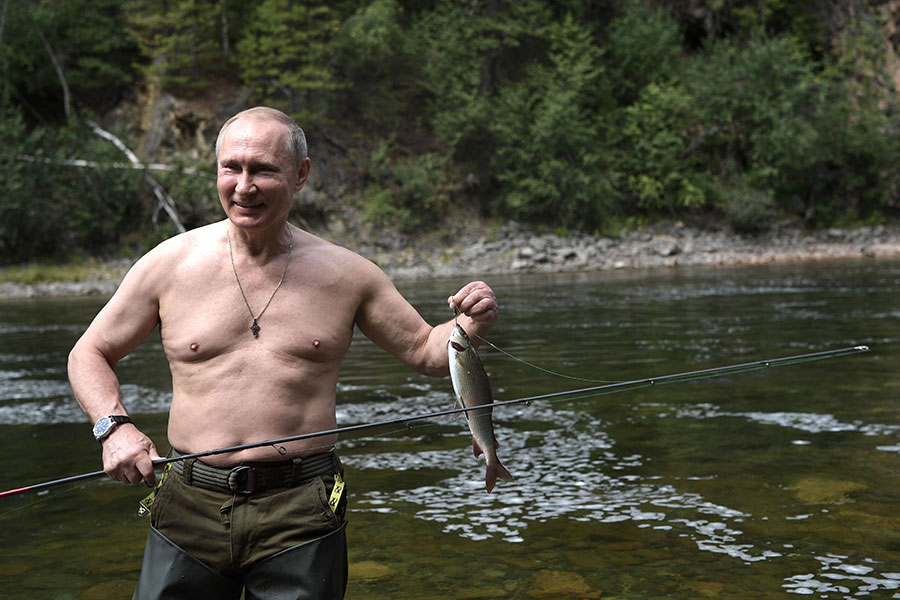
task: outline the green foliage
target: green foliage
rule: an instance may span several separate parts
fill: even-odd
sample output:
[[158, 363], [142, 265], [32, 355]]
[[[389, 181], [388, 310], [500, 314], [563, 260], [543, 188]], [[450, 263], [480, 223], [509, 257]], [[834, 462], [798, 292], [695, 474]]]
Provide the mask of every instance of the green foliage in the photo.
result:
[[[84, 128], [80, 120], [91, 111], [105, 116], [127, 89], [164, 90], [234, 109], [263, 102], [289, 111], [310, 131], [327, 124], [327, 138], [347, 156], [365, 155], [361, 194], [368, 218], [409, 230], [437, 223], [449, 198], [465, 196], [496, 216], [534, 222], [554, 229], [600, 231], [658, 216], [701, 212], [722, 214], [737, 231], [761, 231], [778, 215], [801, 216], [814, 225], [880, 218], [900, 211], [900, 138], [896, 137], [898, 106], [886, 52], [889, 28], [865, 2], [857, 7], [857, 20], [845, 20], [834, 5], [772, 0], [705, 1], [691, 6], [703, 12], [702, 24], [682, 4], [643, 0], [482, 1], [336, 0], [238, 2], [234, 0], [33, 0], [8, 2], [0, 53], [0, 151], [9, 166], [0, 194], [0, 257], [4, 260], [83, 249], [98, 252], [151, 235], [163, 235], [142, 173], [110, 166], [123, 160], [120, 151]], [[212, 179], [185, 175], [179, 167], [194, 167], [171, 155], [172, 171], [153, 173], [176, 199], [187, 226], [203, 224], [220, 214]], [[72, 159], [94, 160], [94, 168], [74, 168]], [[69, 92], [68, 118], [63, 109], [64, 83]], [[128, 146], [140, 148], [140, 139], [126, 139]]]
[[264, 101], [285, 107], [286, 111], [306, 125], [321, 119], [323, 108], [323, 93], [338, 88], [332, 76], [327, 45], [341, 24], [327, 2], [321, 1], [293, 2], [289, 0], [265, 0], [256, 6], [237, 46], [237, 63], [242, 79], [253, 88], [255, 96]]
[[[0, 145], [3, 155], [3, 161], [6, 166], [2, 192], [0, 196], [0, 256], [17, 259], [27, 257], [30, 250], [47, 245], [49, 234], [44, 229], [43, 210], [47, 207], [33, 202], [39, 191], [42, 172], [46, 167], [39, 161], [44, 157], [38, 149], [41, 139], [41, 132], [27, 133], [21, 112], [5, 106], [0, 114]], [[19, 155], [33, 157], [33, 160], [19, 159]]]
[[792, 35], [809, 51], [817, 55], [825, 51], [825, 29], [830, 26], [825, 22], [829, 17], [828, 11], [823, 11], [815, 2], [798, 2], [794, 0], [767, 0], [763, 3], [756, 0], [721, 0], [706, 3], [706, 20], [709, 27], [709, 35], [715, 38], [728, 37], [742, 41], [759, 32], [764, 32], [768, 36], [777, 37], [783, 35]]
[[674, 18], [657, 8], [653, 8], [638, 0], [627, 0], [622, 14], [613, 19], [605, 31], [606, 35], [603, 45], [606, 53], [610, 89], [620, 105], [627, 106], [633, 102], [647, 84], [661, 84], [669, 80], [677, 66], [682, 52], [681, 43], [681, 33]]
[[739, 233], [758, 233], [768, 228], [775, 214], [775, 204], [771, 191], [752, 188], [743, 181], [738, 180], [735, 184], [723, 185], [719, 200], [720, 209], [727, 219], [732, 228]]
[[363, 193], [364, 217], [376, 223], [393, 227], [405, 232], [412, 231], [434, 221], [448, 202], [448, 188], [445, 174], [446, 165], [437, 153], [427, 153], [397, 159], [393, 139], [380, 141], [369, 159], [366, 175], [367, 183]]
[[163, 88], [179, 93], [191, 95], [208, 89], [218, 76], [224, 73], [225, 60], [221, 28], [222, 20], [223, 0], [127, 0], [130, 24], [141, 41], [142, 49], [148, 61], [143, 71], [148, 80]]
[[521, 82], [504, 88], [498, 95], [490, 126], [498, 147], [492, 165], [501, 189], [496, 210], [502, 214], [510, 214], [516, 218], [541, 220], [582, 229], [591, 229], [616, 208], [615, 175], [608, 162], [608, 148], [604, 147], [607, 125], [596, 107], [603, 105], [608, 94], [604, 87], [601, 52], [592, 42], [594, 32], [568, 17], [548, 27], [549, 65], [537, 65]]
[[[121, 160], [117, 150], [74, 123], [52, 134], [44, 130], [28, 131], [22, 114], [7, 107], [0, 116], [0, 146], [8, 168], [0, 199], [0, 257], [17, 260], [37, 256], [60, 256], [76, 248], [94, 252], [101, 251], [118, 241], [120, 236], [140, 224], [143, 212], [137, 191], [142, 173], [118, 168], [112, 164]], [[97, 168], [81, 168], [69, 165], [68, 156], [76, 147], [81, 158], [100, 163]]]
[[64, 120], [63, 88], [53, 62], [57, 62], [72, 96], [85, 106], [109, 107], [135, 78], [132, 62], [137, 56], [137, 45], [123, 27], [124, 14], [120, 0], [69, 0], [63, 3], [45, 0], [32, 2], [7, 2], [3, 40], [0, 51], [0, 93], [27, 108], [31, 117], [50, 122]]
[[492, 121], [498, 110], [498, 97], [530, 76], [532, 66], [547, 60], [546, 22], [552, 22], [550, 5], [540, 0], [524, 0], [513, 3], [464, 3], [453, 0], [439, 0], [432, 10], [422, 12], [409, 28], [410, 46], [415, 49], [419, 63], [417, 71], [418, 85], [426, 95], [426, 124], [458, 164], [469, 173], [473, 173], [483, 189], [491, 189], [495, 173], [490, 169], [498, 144], [492, 133]]
[[400, 22], [403, 16], [402, 9], [395, 0], [375, 0], [346, 21], [337, 33], [329, 46], [334, 63], [335, 75], [340, 81], [353, 82], [353, 85], [340, 86], [337, 90], [337, 104], [362, 127], [395, 125], [408, 107], [409, 95], [413, 93], [415, 66], [412, 53], [406, 44], [407, 35]]
[[94, 261], [85, 261], [80, 257], [73, 257], [73, 259], [60, 264], [46, 264], [31, 262], [24, 264], [2, 268], [0, 268], [0, 282], [8, 282], [29, 285], [47, 282], [76, 281], [84, 280], [103, 268]]
[[737, 176], [755, 189], [772, 191], [776, 203], [785, 211], [796, 210], [807, 218], [826, 223], [847, 209], [847, 202], [868, 206], [887, 200], [886, 187], [878, 182], [879, 174], [896, 168], [898, 160], [897, 143], [882, 134], [889, 124], [886, 114], [876, 106], [872, 98], [854, 97], [846, 80], [835, 76], [834, 69], [816, 70], [802, 46], [792, 38], [755, 36], [745, 45], [725, 40], [714, 43], [701, 60], [692, 61], [680, 76], [692, 99], [691, 116], [707, 134], [698, 150], [707, 161], [706, 169], [724, 181]]
[[694, 150], [709, 132], [697, 123], [691, 111], [696, 102], [683, 86], [674, 83], [661, 85], [650, 84], [642, 92], [637, 102], [625, 109], [624, 131], [626, 143], [629, 148], [623, 159], [625, 170], [629, 173], [628, 190], [638, 210], [663, 211], [671, 212], [686, 208], [700, 208], [707, 204], [708, 179]]
[[[156, 171], [151, 174], [157, 182], [165, 188], [170, 196], [176, 201], [178, 213], [183, 225], [189, 229], [207, 224], [222, 217], [222, 211], [216, 188], [215, 174], [207, 165], [196, 160], [189, 160], [182, 157], [173, 157], [168, 164], [171, 170], [162, 172]], [[166, 216], [162, 215], [153, 224], [153, 229], [161, 229], [171, 224]], [[142, 186], [143, 193], [146, 197], [148, 191], [146, 186]]]

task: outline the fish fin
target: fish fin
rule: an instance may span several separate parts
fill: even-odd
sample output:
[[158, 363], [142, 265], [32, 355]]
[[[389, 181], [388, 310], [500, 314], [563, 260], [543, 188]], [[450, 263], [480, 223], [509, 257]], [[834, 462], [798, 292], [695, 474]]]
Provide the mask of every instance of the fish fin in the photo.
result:
[[498, 462], [498, 477], [505, 481], [512, 482], [516, 480], [503, 465]]
[[486, 469], [486, 489], [489, 494], [494, 488], [498, 478], [507, 481], [511, 482], [515, 480], [505, 467], [498, 461], [497, 463], [488, 465]]
[[478, 444], [474, 437], [473, 437], [472, 441], [473, 447], [473, 453], [476, 458], [483, 454], [483, 451]]

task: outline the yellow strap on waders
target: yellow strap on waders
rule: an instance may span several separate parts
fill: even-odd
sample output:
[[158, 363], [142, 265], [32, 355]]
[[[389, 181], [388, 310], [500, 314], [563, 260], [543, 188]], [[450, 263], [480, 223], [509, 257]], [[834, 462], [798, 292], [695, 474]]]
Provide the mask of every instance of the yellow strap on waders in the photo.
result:
[[150, 515], [155, 496], [160, 487], [167, 477], [171, 468], [172, 463], [168, 463], [164, 468], [162, 474], [150, 494], [140, 501], [140, 505], [137, 513], [139, 517], [144, 517]]
[[344, 490], [345, 484], [340, 473], [336, 473], [334, 476], [334, 486], [329, 499], [329, 505], [333, 512], [336, 512], [339, 502]]

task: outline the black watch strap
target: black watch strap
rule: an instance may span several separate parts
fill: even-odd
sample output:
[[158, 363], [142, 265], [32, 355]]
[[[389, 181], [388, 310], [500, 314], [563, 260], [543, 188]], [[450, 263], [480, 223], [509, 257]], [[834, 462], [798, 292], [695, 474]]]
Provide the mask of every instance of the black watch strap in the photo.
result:
[[132, 419], [126, 415], [109, 415], [98, 420], [93, 429], [94, 436], [97, 441], [101, 441], [110, 434], [110, 433], [117, 425], [127, 423], [133, 423]]

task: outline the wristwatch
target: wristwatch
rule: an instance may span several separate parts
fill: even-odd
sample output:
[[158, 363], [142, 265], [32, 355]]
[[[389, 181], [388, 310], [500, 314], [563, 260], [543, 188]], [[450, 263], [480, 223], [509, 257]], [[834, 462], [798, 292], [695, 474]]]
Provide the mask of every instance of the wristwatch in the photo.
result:
[[134, 423], [130, 417], [122, 415], [111, 415], [100, 418], [93, 427], [93, 435], [98, 442], [103, 440], [108, 435], [109, 435], [116, 425], [124, 423]]

